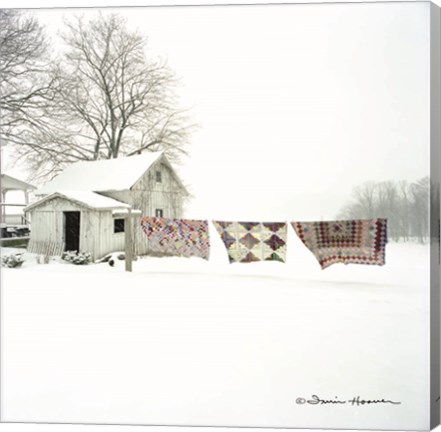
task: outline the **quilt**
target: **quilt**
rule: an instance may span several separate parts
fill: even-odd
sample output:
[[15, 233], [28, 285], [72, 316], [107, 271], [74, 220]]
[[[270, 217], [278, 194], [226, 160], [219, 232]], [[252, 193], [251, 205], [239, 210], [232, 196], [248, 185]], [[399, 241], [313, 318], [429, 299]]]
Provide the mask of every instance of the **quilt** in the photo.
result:
[[141, 221], [141, 226], [149, 241], [149, 250], [156, 253], [167, 255], [183, 257], [198, 257], [209, 260], [210, 245], [208, 221], [202, 220], [176, 219], [149, 217], [144, 217]]
[[285, 262], [286, 255], [287, 223], [273, 222], [264, 223], [258, 222], [237, 222], [213, 221], [214, 224], [227, 250], [230, 263], [237, 262], [246, 263], [258, 261], [276, 261]]
[[385, 248], [387, 241], [387, 219], [371, 219], [369, 220], [346, 220], [311, 222], [293, 222], [291, 223], [299, 238], [314, 255], [324, 269], [335, 263], [353, 264], [385, 265]]

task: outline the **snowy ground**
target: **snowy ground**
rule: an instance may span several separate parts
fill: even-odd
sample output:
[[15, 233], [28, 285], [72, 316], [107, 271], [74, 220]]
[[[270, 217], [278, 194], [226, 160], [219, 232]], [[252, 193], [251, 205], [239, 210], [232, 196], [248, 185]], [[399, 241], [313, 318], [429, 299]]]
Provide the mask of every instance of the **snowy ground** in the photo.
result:
[[[38, 265], [30, 254], [21, 269], [2, 269], [2, 412], [4, 421], [33, 421], [187, 425], [262, 426], [420, 430], [428, 427], [428, 345], [429, 297], [428, 246], [390, 243], [387, 247], [386, 266], [335, 265], [322, 271], [312, 255], [290, 231], [287, 263], [229, 264], [220, 240], [212, 236], [213, 251], [209, 263], [199, 259], [147, 258], [135, 262], [133, 274], [125, 273], [123, 261], [112, 268], [107, 264], [78, 266], [57, 262]], [[400, 401], [401, 405], [352, 406], [348, 404], [317, 406], [296, 404], [297, 397], [310, 398], [313, 393], [327, 399], [346, 400], [358, 395], [366, 399], [388, 399]]]

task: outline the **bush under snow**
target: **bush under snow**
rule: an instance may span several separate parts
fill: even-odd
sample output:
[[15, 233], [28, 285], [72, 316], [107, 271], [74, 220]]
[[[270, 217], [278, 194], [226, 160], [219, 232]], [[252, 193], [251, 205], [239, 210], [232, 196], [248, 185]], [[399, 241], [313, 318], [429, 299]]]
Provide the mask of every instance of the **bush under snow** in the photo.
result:
[[67, 251], [62, 255], [62, 259], [73, 264], [78, 265], [86, 265], [90, 263], [91, 261], [91, 253], [87, 252]]
[[23, 254], [24, 253], [13, 253], [2, 256], [2, 261], [1, 259], [2, 266], [6, 267], [11, 268], [21, 267], [24, 261]]

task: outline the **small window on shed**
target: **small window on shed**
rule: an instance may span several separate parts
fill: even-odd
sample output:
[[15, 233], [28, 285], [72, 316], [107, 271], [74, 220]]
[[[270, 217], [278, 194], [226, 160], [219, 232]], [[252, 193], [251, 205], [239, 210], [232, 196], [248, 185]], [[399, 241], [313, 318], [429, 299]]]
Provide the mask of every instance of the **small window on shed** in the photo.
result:
[[156, 171], [156, 182], [161, 183], [162, 183], [162, 175], [161, 171]]
[[155, 217], [162, 218], [163, 216], [163, 209], [156, 209], [155, 212]]
[[120, 219], [114, 219], [114, 233], [119, 233], [124, 232], [125, 223], [124, 225], [125, 220], [122, 218]]

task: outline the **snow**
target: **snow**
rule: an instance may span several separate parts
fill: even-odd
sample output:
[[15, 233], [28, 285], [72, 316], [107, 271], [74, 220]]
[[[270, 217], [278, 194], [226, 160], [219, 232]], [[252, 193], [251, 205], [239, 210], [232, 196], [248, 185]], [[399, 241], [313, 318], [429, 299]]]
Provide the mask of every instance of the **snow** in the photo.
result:
[[26, 211], [47, 201], [55, 197], [59, 197], [74, 201], [78, 203], [86, 205], [88, 207], [96, 209], [119, 209], [117, 208], [125, 209], [130, 208], [130, 205], [102, 195], [93, 192], [77, 191], [61, 191], [54, 193], [50, 194], [26, 207]]
[[36, 189], [36, 187], [28, 183], [16, 178], [6, 174], [1, 174], [1, 182], [2, 190], [10, 191], [15, 190], [24, 190], [22, 191]]
[[68, 166], [63, 172], [34, 193], [37, 195], [46, 195], [54, 192], [71, 190], [80, 191], [114, 191], [127, 190], [146, 172], [148, 168], [162, 156], [163, 152], [147, 152], [140, 155], [105, 160], [78, 162]]
[[[22, 269], [3, 269], [2, 334], [2, 405], [3, 421], [34, 421], [188, 425], [269, 426], [311, 428], [423, 430], [428, 428], [429, 382], [429, 245], [388, 243], [385, 267], [336, 264], [323, 271], [311, 254], [290, 231], [286, 264], [276, 262], [229, 264], [219, 237], [212, 236], [212, 253], [209, 261], [193, 258], [143, 258], [133, 263], [133, 273], [124, 273], [124, 261], [117, 261], [112, 268], [107, 263], [76, 267], [56, 260], [47, 265], [37, 265], [35, 257], [27, 254]], [[400, 401], [401, 405], [341, 406], [295, 405], [296, 398], [313, 394], [326, 398], [383, 398]]]
[[[114, 210], [113, 209], [112, 214], [116, 216], [119, 215], [127, 215], [128, 213], [128, 209], [120, 209], [122, 210], [117, 209], [119, 210]], [[142, 214], [141, 210], [137, 210], [135, 209], [131, 211], [132, 216], [133, 215], [140, 215]]]

